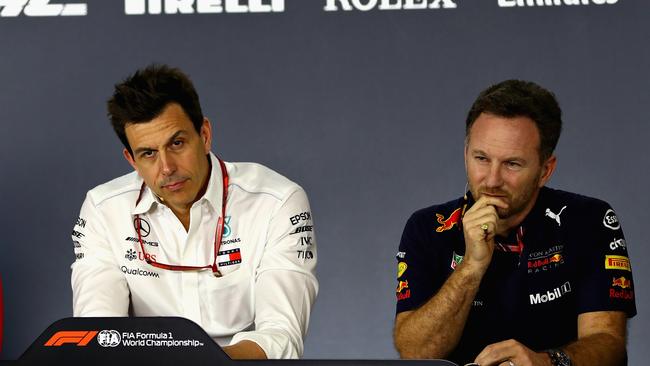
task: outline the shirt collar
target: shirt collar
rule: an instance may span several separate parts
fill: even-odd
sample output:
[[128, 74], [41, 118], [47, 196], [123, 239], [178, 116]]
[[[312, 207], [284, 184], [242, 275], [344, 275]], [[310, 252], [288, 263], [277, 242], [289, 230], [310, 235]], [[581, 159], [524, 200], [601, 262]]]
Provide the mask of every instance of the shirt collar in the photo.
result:
[[[223, 179], [220, 165], [217, 157], [210, 151], [209, 156], [211, 164], [210, 175], [206, 191], [202, 197], [196, 201], [199, 202], [206, 200], [212, 207], [215, 212], [221, 212], [223, 185]], [[135, 206], [135, 201], [132, 211], [132, 215], [141, 214], [145, 213], [151, 210], [154, 205], [164, 204], [160, 200], [144, 182], [140, 176], [138, 181], [141, 181], [144, 186], [139, 203]]]

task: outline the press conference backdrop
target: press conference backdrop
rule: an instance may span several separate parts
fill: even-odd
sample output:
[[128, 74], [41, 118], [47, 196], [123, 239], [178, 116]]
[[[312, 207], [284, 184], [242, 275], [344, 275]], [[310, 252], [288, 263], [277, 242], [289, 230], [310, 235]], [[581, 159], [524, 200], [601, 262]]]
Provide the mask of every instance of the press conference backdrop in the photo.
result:
[[[635, 292], [639, 315], [629, 323], [629, 363], [637, 366], [650, 357], [647, 341], [650, 337], [648, 215], [648, 158], [650, 87], [650, 2], [641, 0], [88, 0], [6, 0], [0, 1], [0, 99], [1, 224], [0, 271], [5, 283], [5, 341], [2, 358], [15, 359], [52, 321], [71, 315], [70, 265], [74, 259], [70, 233], [87, 189], [130, 171], [107, 119], [105, 105], [114, 84], [139, 67], [158, 61], [183, 68], [196, 83], [205, 114], [213, 122], [213, 150], [226, 160], [260, 162], [300, 183], [310, 196], [319, 248], [320, 294], [312, 316], [305, 348], [306, 358], [396, 358], [391, 336], [394, 316], [396, 253], [404, 223], [413, 210], [461, 196], [465, 183], [463, 160], [464, 117], [477, 93], [490, 84], [509, 78], [531, 79], [554, 91], [563, 107], [565, 126], [557, 151], [559, 166], [549, 186], [607, 199], [615, 208], [624, 228], [635, 277]], [[530, 323], [530, 332], [554, 324]]]

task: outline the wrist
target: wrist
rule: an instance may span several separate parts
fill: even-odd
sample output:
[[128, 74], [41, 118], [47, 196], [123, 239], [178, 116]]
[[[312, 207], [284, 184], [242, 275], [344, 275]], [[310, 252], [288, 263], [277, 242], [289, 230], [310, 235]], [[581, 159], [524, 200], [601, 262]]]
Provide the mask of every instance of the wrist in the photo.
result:
[[572, 366], [572, 362], [569, 356], [560, 348], [550, 349], [545, 351], [548, 355], [550, 359], [550, 365], [555, 366]]

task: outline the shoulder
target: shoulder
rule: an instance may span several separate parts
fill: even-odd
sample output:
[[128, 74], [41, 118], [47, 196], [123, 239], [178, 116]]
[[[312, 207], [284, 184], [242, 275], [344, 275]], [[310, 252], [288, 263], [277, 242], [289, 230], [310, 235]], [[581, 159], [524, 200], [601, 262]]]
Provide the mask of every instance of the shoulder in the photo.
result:
[[415, 242], [420, 244], [441, 241], [446, 242], [451, 239], [455, 238], [461, 223], [463, 207], [463, 199], [459, 198], [445, 203], [430, 206], [417, 210], [411, 215], [406, 223], [402, 237], [402, 243]]
[[427, 223], [432, 224], [436, 226], [445, 225], [439, 229], [450, 229], [453, 225], [457, 225], [460, 221], [462, 217], [462, 209], [463, 199], [459, 198], [451, 201], [422, 208], [414, 212], [409, 219], [409, 223], [421, 225]]
[[554, 213], [564, 211], [563, 216], [566, 217], [566, 222], [572, 224], [567, 226], [577, 225], [581, 226], [586, 225], [590, 227], [599, 226], [613, 230], [617, 230], [621, 227], [615, 212], [610, 204], [604, 200], [580, 194], [544, 187], [540, 193], [548, 215], [549, 210]]
[[127, 199], [133, 199], [131, 196], [137, 195], [140, 190], [142, 184], [142, 180], [138, 175], [136, 171], [123, 175], [105, 183], [99, 185], [88, 191], [87, 197], [96, 207], [110, 200], [118, 200], [122, 198]]
[[551, 188], [544, 187], [541, 192], [541, 197], [545, 205], [557, 207], [561, 208], [566, 206], [567, 215], [572, 216], [578, 215], [584, 217], [604, 214], [604, 212], [611, 209], [610, 204], [604, 200], [584, 195]]
[[229, 185], [232, 185], [248, 193], [253, 194], [269, 195], [281, 201], [285, 199], [297, 191], [305, 192], [298, 184], [269, 168], [257, 163], [243, 162], [225, 162], [229, 177]]

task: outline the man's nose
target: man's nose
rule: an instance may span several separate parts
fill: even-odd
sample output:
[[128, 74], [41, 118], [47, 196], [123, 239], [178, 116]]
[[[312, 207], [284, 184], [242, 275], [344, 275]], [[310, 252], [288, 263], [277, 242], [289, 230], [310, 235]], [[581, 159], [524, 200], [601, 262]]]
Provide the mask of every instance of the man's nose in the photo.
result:
[[172, 175], [176, 170], [176, 165], [173, 156], [163, 151], [164, 152], [160, 152], [159, 159], [160, 166], [162, 174], [166, 176]]
[[501, 166], [496, 162], [491, 164], [486, 180], [486, 184], [485, 182], [487, 188], [497, 188], [502, 186], [503, 182], [501, 171]]

